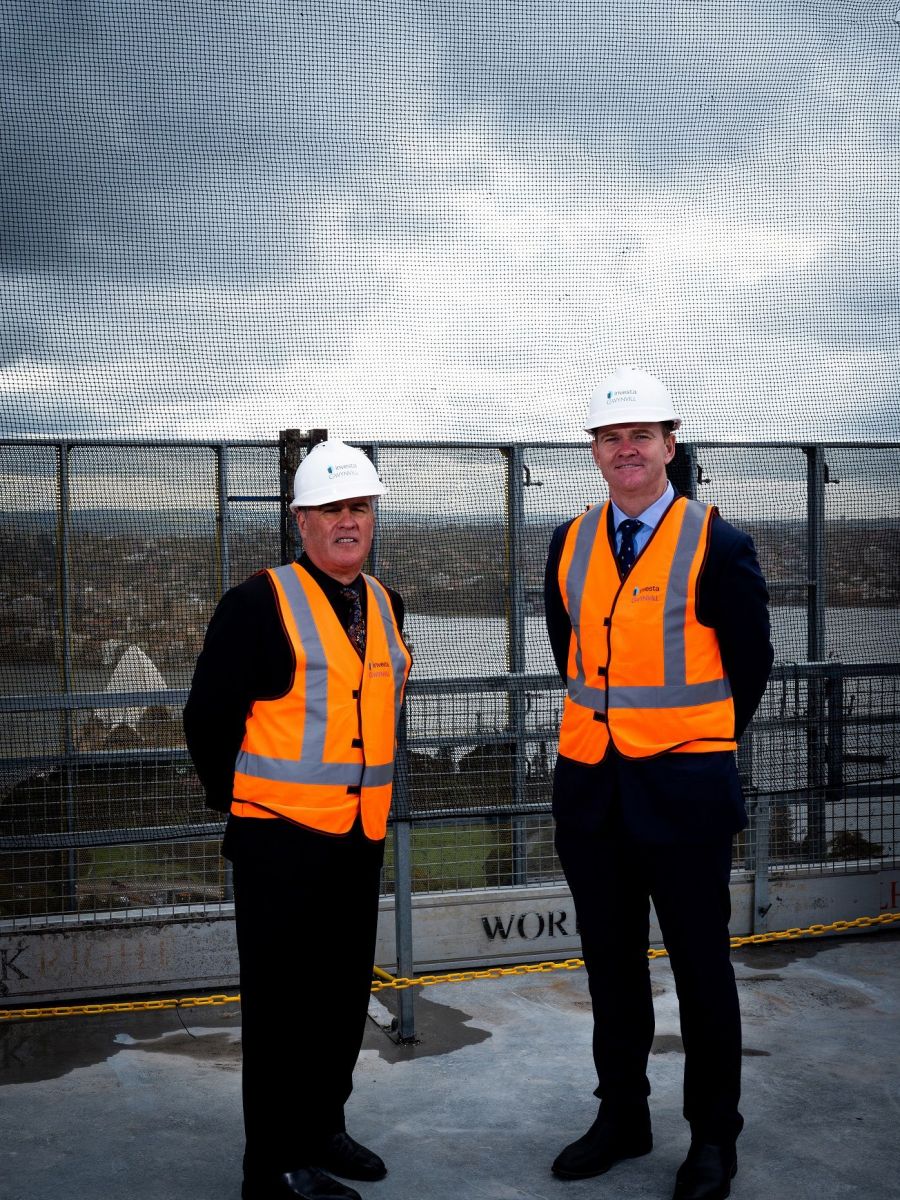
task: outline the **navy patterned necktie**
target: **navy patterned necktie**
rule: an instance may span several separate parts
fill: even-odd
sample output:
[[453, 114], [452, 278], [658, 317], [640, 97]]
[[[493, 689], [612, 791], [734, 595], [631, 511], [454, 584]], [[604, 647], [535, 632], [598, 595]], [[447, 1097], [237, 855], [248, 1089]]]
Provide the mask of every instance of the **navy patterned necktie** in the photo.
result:
[[626, 519], [619, 524], [618, 528], [621, 538], [620, 546], [616, 558], [620, 578], [624, 579], [634, 564], [636, 557], [634, 538], [636, 534], [643, 526], [643, 522], [636, 519]]
[[346, 627], [347, 634], [360, 659], [364, 661], [366, 638], [366, 629], [363, 617], [360, 597], [358, 591], [352, 587], [341, 587], [341, 594], [348, 605], [350, 619]]

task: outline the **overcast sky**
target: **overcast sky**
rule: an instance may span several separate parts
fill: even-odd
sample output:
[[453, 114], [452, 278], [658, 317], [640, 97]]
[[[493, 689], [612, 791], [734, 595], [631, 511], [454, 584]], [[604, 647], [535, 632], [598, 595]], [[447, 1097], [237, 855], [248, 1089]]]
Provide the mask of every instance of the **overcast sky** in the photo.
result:
[[900, 439], [900, 297], [897, 216], [900, 194], [899, 2], [823, 0], [512, 2], [209, 0], [190, 3], [8, 0], [0, 15], [0, 78], [5, 134], [0, 152], [0, 435], [273, 437], [281, 427], [325, 426], [340, 437], [530, 439], [578, 437], [591, 386], [620, 361], [651, 369], [672, 385], [689, 437]]

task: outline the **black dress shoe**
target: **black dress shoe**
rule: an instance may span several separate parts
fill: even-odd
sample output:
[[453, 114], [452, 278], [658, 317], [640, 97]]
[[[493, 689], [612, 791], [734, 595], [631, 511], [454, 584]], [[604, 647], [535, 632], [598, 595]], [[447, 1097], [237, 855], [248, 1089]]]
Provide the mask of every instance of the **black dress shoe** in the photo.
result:
[[730, 1195], [730, 1184], [737, 1172], [737, 1157], [734, 1143], [719, 1145], [692, 1141], [687, 1157], [677, 1172], [673, 1200], [723, 1200]]
[[552, 1172], [561, 1179], [584, 1179], [604, 1173], [621, 1160], [642, 1156], [650, 1152], [653, 1146], [649, 1115], [645, 1109], [628, 1121], [614, 1118], [602, 1111], [586, 1134], [566, 1147], [552, 1164]]
[[272, 1176], [265, 1175], [245, 1177], [242, 1189], [242, 1200], [361, 1200], [359, 1194], [316, 1168], [302, 1167], [294, 1171]]
[[382, 1159], [376, 1154], [356, 1141], [345, 1132], [341, 1131], [326, 1139], [310, 1156], [311, 1160], [324, 1169], [344, 1178], [362, 1181], [375, 1181], [384, 1178], [387, 1173], [387, 1169]]

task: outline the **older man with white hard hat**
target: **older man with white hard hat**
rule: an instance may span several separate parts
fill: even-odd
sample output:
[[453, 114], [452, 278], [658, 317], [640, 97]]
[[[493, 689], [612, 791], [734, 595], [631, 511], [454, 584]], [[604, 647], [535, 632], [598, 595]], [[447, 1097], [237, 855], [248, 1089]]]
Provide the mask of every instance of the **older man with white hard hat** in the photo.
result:
[[359, 1200], [357, 1192], [332, 1177], [372, 1181], [387, 1174], [381, 1158], [348, 1135], [343, 1115], [364, 1030], [374, 957], [380, 875], [391, 794], [397, 725], [411, 658], [402, 636], [404, 606], [399, 595], [371, 576], [360, 574], [373, 540], [376, 498], [386, 491], [366, 454], [335, 439], [316, 444], [297, 469], [293, 503], [304, 552], [298, 562], [260, 572], [224, 595], [210, 623], [185, 710], [186, 741], [211, 807], [229, 813], [222, 853], [233, 862], [236, 931], [240, 963], [245, 1135], [243, 1200]]
[[609, 498], [555, 531], [548, 558], [545, 589], [548, 634], [566, 692], [553, 790], [557, 851], [575, 902], [594, 1013], [593, 1052], [600, 1109], [588, 1132], [561, 1150], [551, 1169], [561, 1179], [584, 1179], [652, 1150], [647, 1063], [655, 1032], [648, 961], [649, 911], [653, 903], [675, 978], [685, 1056], [684, 1115], [691, 1127], [690, 1149], [676, 1176], [674, 1200], [725, 1200], [737, 1169], [736, 1141], [744, 1122], [739, 1110], [741, 1051], [740, 1013], [729, 953], [731, 839], [747, 822], [733, 750], [763, 695], [772, 661], [766, 590], [751, 538], [721, 519], [716, 509], [677, 494], [667, 475], [679, 422], [667, 387], [643, 371], [624, 366], [603, 382], [592, 395], [585, 429], [592, 435], [591, 454], [608, 487]]

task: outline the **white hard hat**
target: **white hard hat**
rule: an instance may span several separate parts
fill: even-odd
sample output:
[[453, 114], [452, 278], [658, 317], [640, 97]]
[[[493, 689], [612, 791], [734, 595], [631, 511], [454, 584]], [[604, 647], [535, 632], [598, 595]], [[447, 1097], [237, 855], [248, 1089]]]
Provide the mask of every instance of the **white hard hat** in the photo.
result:
[[359, 497], [371, 497], [385, 494], [387, 490], [380, 480], [371, 461], [363, 452], [336, 439], [330, 439], [318, 443], [311, 449], [297, 469], [294, 481], [294, 497], [290, 506], [292, 510], [304, 507], [316, 507], [337, 501]]
[[682, 422], [674, 411], [671, 394], [664, 384], [652, 375], [633, 367], [624, 366], [618, 368], [597, 386], [591, 396], [585, 429], [590, 433], [598, 428], [618, 424], [640, 422], [671, 422], [676, 430]]

